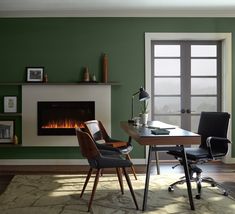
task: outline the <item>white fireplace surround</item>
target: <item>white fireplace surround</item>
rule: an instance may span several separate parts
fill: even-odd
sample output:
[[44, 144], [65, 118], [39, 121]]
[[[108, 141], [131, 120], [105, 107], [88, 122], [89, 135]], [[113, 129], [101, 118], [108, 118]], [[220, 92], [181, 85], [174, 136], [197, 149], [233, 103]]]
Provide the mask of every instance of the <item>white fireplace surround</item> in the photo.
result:
[[22, 88], [22, 145], [25, 146], [77, 146], [78, 144], [76, 136], [37, 136], [37, 102], [40, 101], [95, 101], [95, 118], [102, 121], [110, 134], [111, 128], [111, 85], [65, 85], [30, 84], [29, 85], [23, 85]]

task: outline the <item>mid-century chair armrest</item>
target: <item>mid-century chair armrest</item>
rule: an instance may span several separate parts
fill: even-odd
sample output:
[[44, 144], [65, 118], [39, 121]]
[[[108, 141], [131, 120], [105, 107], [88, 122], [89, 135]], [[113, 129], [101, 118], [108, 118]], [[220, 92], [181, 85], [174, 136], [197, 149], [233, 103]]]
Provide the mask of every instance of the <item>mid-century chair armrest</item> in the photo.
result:
[[112, 142], [106, 142], [107, 145], [111, 145], [112, 147], [117, 148], [127, 146], [127, 142], [121, 141], [112, 141], [114, 142], [110, 141]]

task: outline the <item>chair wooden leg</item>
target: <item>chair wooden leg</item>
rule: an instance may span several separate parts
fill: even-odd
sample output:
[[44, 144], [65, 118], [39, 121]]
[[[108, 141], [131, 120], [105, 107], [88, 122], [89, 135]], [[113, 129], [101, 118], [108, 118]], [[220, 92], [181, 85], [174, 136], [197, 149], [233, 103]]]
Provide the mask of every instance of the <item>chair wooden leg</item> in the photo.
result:
[[[131, 169], [133, 174], [135, 178], [136, 181], [137, 179], [137, 177], [134, 166], [132, 164]], [[127, 160], [131, 161], [131, 159], [129, 154], [127, 154], [126, 157]]]
[[119, 182], [121, 190], [121, 193], [124, 194], [123, 182], [122, 175], [120, 168], [116, 168], [116, 170]]
[[90, 167], [89, 171], [86, 178], [85, 183], [84, 183], [82, 191], [80, 195], [80, 199], [82, 197], [86, 187], [88, 183], [91, 176], [92, 172], [93, 169]]
[[126, 171], [125, 167], [123, 167], [123, 172], [124, 174], [128, 185], [133, 199], [137, 210], [139, 209], [138, 206], [136, 198], [134, 193], [130, 179], [127, 172]]
[[89, 213], [92, 203], [95, 193], [99, 179], [101, 169], [98, 169], [96, 173], [96, 175], [93, 187], [92, 192], [88, 206], [88, 211]]

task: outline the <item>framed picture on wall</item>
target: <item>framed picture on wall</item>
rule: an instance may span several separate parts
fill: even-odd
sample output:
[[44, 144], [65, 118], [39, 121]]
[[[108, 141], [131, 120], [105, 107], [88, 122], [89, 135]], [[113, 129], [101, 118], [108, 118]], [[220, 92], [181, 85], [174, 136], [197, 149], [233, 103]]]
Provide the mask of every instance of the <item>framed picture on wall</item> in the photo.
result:
[[4, 96], [4, 113], [16, 113], [17, 111], [17, 96]]
[[26, 67], [27, 76], [26, 81], [29, 82], [43, 82], [43, 78], [44, 74], [43, 75], [44, 71], [44, 68], [42, 67]]
[[13, 143], [14, 141], [14, 134], [15, 130], [13, 129], [15, 129], [14, 124], [15, 126], [15, 121], [13, 120], [0, 120], [0, 143]]

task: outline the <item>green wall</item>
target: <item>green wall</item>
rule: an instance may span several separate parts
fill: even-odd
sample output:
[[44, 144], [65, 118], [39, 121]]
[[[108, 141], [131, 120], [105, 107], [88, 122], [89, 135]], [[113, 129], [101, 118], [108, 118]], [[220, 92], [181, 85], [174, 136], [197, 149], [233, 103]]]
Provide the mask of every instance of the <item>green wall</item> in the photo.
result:
[[[50, 82], [76, 82], [80, 80], [84, 66], [88, 66], [90, 72], [95, 74], [99, 81], [101, 78], [101, 57], [102, 53], [107, 53], [109, 58], [109, 80], [121, 82], [121, 86], [112, 86], [112, 136], [127, 139], [126, 134], [120, 129], [119, 122], [130, 118], [131, 96], [140, 86], [144, 86], [144, 72], [145, 68], [144, 63], [144, 32], [235, 32], [235, 18], [1, 18], [0, 23], [0, 71], [1, 73], [0, 82], [25, 82], [25, 67], [30, 66], [44, 66]], [[70, 148], [39, 148], [3, 147], [0, 151], [0, 158], [71, 158], [80, 157], [77, 153], [77, 151]], [[2, 95], [16, 95], [21, 96], [17, 89], [7, 86], [0, 86], [0, 109], [2, 113]], [[144, 157], [144, 148], [136, 143], [134, 143], [135, 147], [131, 157], [140, 158]], [[17, 130], [20, 132], [19, 117], [18, 120]], [[235, 148], [233, 148], [233, 156], [235, 156]], [[233, 43], [232, 49], [234, 53], [235, 48]]]

